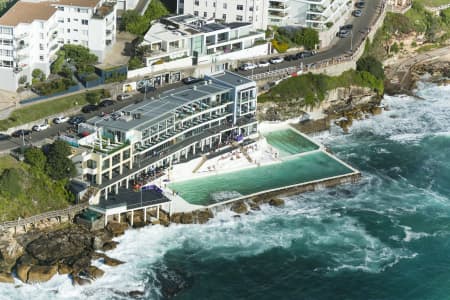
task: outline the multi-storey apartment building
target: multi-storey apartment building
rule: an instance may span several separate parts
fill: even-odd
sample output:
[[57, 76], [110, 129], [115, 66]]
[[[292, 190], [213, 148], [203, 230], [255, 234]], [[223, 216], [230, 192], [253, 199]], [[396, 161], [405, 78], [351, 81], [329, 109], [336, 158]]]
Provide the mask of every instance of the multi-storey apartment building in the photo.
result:
[[268, 2], [265, 0], [248, 0], [244, 1], [236, 0], [177, 0], [177, 10], [178, 14], [190, 14], [208, 19], [219, 20], [223, 22], [245, 22], [252, 23], [256, 29], [266, 29], [267, 25], [267, 14]]
[[[224, 20], [228, 22], [239, 21], [251, 22], [257, 28], [266, 29], [267, 25], [284, 26], [294, 26], [314, 28], [322, 32], [328, 31], [336, 33], [336, 28], [332, 25], [342, 23], [349, 14], [352, 6], [353, 1], [343, 0], [261, 0], [239, 1], [211, 0], [178, 0], [178, 13], [187, 13], [215, 19]], [[322, 34], [323, 44], [327, 44], [331, 38], [327, 35]]]
[[[191, 15], [180, 15], [164, 18], [154, 24], [145, 35], [141, 45], [147, 45], [149, 49], [145, 56], [147, 66], [152, 66], [155, 62], [159, 64], [179, 58], [188, 57], [194, 57], [194, 64], [201, 62], [203, 57], [217, 56], [226, 54], [251, 48], [259, 41], [264, 42], [265, 37], [265, 33], [262, 31], [255, 30], [251, 23], [238, 22], [226, 23], [218, 23], [206, 20], [204, 18]], [[247, 53], [239, 52], [240, 58], [246, 58]], [[255, 56], [255, 53], [250, 53], [251, 56]]]
[[158, 97], [125, 107], [121, 111], [109, 116], [95, 117], [80, 125], [78, 131], [84, 137], [77, 140], [62, 137], [78, 147], [72, 159], [77, 164], [81, 178], [99, 189], [105, 198], [109, 192], [117, 191], [119, 186], [128, 187], [130, 180], [151, 169], [178, 163], [201, 153], [206, 153], [224, 147], [233, 141], [239, 141], [257, 132], [257, 122], [255, 118], [257, 101], [256, 83], [240, 75], [226, 71], [210, 76], [205, 76], [204, 81], [192, 86], [186, 86], [161, 93]]
[[50, 71], [50, 65], [56, 58], [56, 52], [63, 44], [78, 44], [88, 47], [102, 61], [106, 52], [111, 48], [115, 41], [115, 33], [116, 9], [114, 3], [103, 0], [72, 0], [42, 1], [20, 0], [0, 18], [0, 78], [0, 89], [16, 91], [19, 79], [24, 77], [30, 83], [32, 70], [38, 68], [48, 75]]

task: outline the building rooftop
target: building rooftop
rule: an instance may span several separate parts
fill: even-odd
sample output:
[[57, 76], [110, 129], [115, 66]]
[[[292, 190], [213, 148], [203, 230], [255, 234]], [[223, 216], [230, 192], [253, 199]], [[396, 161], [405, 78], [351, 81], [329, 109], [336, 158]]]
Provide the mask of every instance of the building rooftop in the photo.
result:
[[239, 74], [227, 71], [223, 72], [214, 74], [211, 77], [222, 82], [227, 85], [234, 86], [241, 85], [246, 83], [250, 83], [253, 81], [244, 76], [239, 75]]
[[127, 106], [122, 109], [124, 115], [120, 117], [95, 117], [88, 120], [88, 123], [93, 124], [95, 123], [100, 126], [122, 130], [129, 130], [134, 128], [138, 129], [147, 127], [149, 123], [155, 123], [166, 118], [178, 108], [196, 100], [199, 100], [211, 94], [225, 92], [231, 89], [225, 86], [213, 83], [205, 82], [190, 86], [185, 86], [161, 93], [157, 99], [152, 99]]
[[52, 3], [55, 5], [71, 6], [84, 7], [96, 7], [101, 0], [52, 0]]
[[21, 23], [29, 24], [36, 20], [48, 20], [56, 11], [56, 7], [54, 7], [52, 2], [31, 2], [19, 1], [8, 10], [0, 19], [0, 25], [9, 26], [15, 26]]

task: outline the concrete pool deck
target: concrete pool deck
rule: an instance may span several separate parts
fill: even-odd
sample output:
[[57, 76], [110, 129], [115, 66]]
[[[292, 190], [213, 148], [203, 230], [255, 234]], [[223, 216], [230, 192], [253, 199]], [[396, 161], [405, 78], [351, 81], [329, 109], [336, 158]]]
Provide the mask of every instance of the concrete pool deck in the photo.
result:
[[[357, 181], [361, 175], [359, 171], [326, 151], [325, 147], [288, 125], [281, 123], [262, 127], [259, 139], [253, 144], [247, 146], [248, 156], [244, 156], [242, 152], [236, 150], [228, 154], [208, 160], [204, 163], [196, 174], [191, 171], [201, 162], [202, 157], [183, 164], [175, 165], [165, 178], [161, 178], [158, 182], [165, 192], [166, 196], [172, 200], [172, 213], [186, 212], [225, 205], [237, 201], [259, 196], [273, 197], [275, 195], [286, 195], [292, 193], [299, 193], [325, 187]], [[323, 160], [334, 165], [340, 165], [338, 174], [334, 175], [332, 171], [324, 172], [335, 176], [327, 176], [306, 181], [299, 179], [292, 184], [279, 186], [267, 184], [269, 188], [243, 194], [237, 192], [228, 194], [229, 199], [224, 198], [215, 203], [208, 202], [194, 203], [191, 196], [190, 201], [182, 198], [183, 191], [176, 188], [183, 185], [191, 187], [198, 183], [211, 189], [211, 185], [206, 184], [208, 180], [237, 177], [244, 181], [252, 181], [253, 169], [262, 167], [258, 172], [269, 169], [282, 169], [284, 164], [297, 164], [303, 159], [304, 161], [320, 157], [319, 163], [312, 167], [321, 166], [328, 167], [329, 165], [323, 164]], [[292, 154], [281, 158], [276, 147], [268, 143], [263, 136], [268, 133], [281, 130], [290, 130], [317, 146], [318, 149]], [[221, 194], [221, 189], [210, 194], [211, 198], [216, 193]], [[265, 178], [271, 178], [270, 172]], [[289, 178], [291, 183], [296, 179]], [[243, 174], [247, 175], [243, 178], [239, 178]], [[199, 189], [199, 199], [202, 193]], [[203, 190], [203, 197], [206, 192]], [[232, 185], [233, 180], [229, 180]], [[177, 189], [175, 193], [172, 189]]]

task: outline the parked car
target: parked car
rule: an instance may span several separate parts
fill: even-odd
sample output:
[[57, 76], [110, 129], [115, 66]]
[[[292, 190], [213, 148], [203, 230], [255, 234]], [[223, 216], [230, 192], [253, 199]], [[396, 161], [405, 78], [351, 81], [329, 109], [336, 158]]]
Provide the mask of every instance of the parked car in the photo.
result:
[[296, 56], [297, 55], [288, 55], [284, 57], [284, 60], [287, 61], [292, 61], [298, 59]]
[[98, 106], [93, 104], [88, 104], [90, 105], [87, 105], [82, 108], [82, 112], [84, 113], [88, 113], [98, 110]]
[[345, 38], [350, 36], [351, 35], [351, 31], [349, 30], [340, 30], [339, 33], [339, 35], [337, 35], [341, 38]]
[[268, 61], [272, 64], [277, 64], [282, 62], [285, 60], [281, 57], [274, 57], [272, 58]]
[[68, 123], [72, 125], [79, 125], [79, 124], [84, 122], [87, 120], [82, 116], [74, 116], [69, 119]]
[[30, 135], [32, 131], [30, 130], [25, 129], [21, 129], [19, 130], [18, 130], [12, 133], [11, 136], [14, 137], [18, 138], [18, 137]]
[[251, 63], [245, 63], [239, 67], [241, 68], [239, 69], [244, 70], [251, 70], [256, 68], [257, 66], [255, 64]]
[[260, 67], [267, 67], [271, 64], [267, 61], [261, 61], [259, 62], [258, 62], [257, 66]]
[[353, 28], [353, 24], [347, 24], [342, 26], [338, 29], [343, 30], [352, 30]]
[[67, 122], [69, 119], [69, 117], [65, 116], [59, 116], [55, 118], [54, 117], [53, 121], [55, 124], [59, 124]]
[[98, 105], [100, 107], [105, 107], [110, 106], [114, 104], [114, 101], [110, 99], [104, 99], [106, 100], [102, 100]]
[[356, 7], [359, 9], [361, 9], [365, 7], [365, 3], [364, 1], [360, 1], [356, 3], [355, 6]]
[[141, 88], [138, 90], [142, 93], [148, 93], [156, 91], [156, 88], [153, 86], [145, 86]]
[[360, 17], [362, 14], [362, 10], [360, 9], [356, 9], [358, 10], [354, 10], [352, 13], [353, 16], [356, 17]]
[[37, 124], [39, 125], [34, 125], [32, 128], [32, 130], [37, 131], [42, 131], [50, 127], [49, 126], [48, 124]]
[[202, 78], [198, 78], [190, 76], [189, 77], [183, 78], [182, 81], [184, 84], [192, 84], [197, 83], [203, 81], [203, 79]]
[[316, 53], [315, 49], [310, 51], [306, 51], [300, 52], [296, 54], [297, 59], [302, 59], [308, 57], [314, 56]]
[[117, 96], [117, 100], [122, 101], [120, 100], [124, 100], [129, 99], [133, 96], [129, 94], [120, 94]]

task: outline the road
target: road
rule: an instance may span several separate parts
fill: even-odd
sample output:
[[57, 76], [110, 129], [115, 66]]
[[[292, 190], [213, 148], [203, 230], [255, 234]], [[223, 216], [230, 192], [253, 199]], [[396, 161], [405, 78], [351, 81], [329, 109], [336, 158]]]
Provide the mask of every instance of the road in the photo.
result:
[[[353, 28], [353, 33], [351, 37], [339, 39], [334, 46], [327, 50], [318, 53], [314, 56], [294, 61], [285, 61], [278, 64], [263, 68], [259, 68], [249, 71], [237, 71], [241, 74], [247, 76], [254, 74], [263, 73], [271, 70], [282, 69], [291, 66], [297, 66], [301, 63], [306, 64], [310, 64], [335, 57], [338, 57], [350, 52], [352, 45], [353, 49], [362, 42], [362, 40], [366, 34], [369, 26], [378, 15], [381, 9], [380, 5], [383, 0], [375, 0], [371, 1], [366, 1], [366, 6], [363, 10], [363, 15], [360, 17], [351, 17]], [[31, 138], [26, 137], [26, 143], [33, 143], [57, 136], [59, 132], [63, 132], [73, 127], [69, 124], [66, 123], [62, 124], [54, 124], [47, 130], [40, 132], [32, 132]], [[127, 105], [143, 99], [145, 95], [139, 94], [128, 100], [117, 102], [112, 106], [107, 107], [95, 112], [87, 114], [82, 114], [86, 119], [104, 112], [109, 113], [116, 111]], [[16, 138], [0, 135], [0, 152], [19, 147], [22, 145], [22, 138]], [[158, 88], [156, 92], [148, 93], [147, 98], [154, 96], [162, 91], [172, 89], [181, 86], [183, 83], [175, 83]]]
[[238, 73], [248, 76], [250, 75], [262, 73], [278, 69], [283, 69], [292, 66], [299, 66], [300, 63], [309, 64], [341, 56], [345, 54], [349, 54], [353, 45], [353, 50], [361, 43], [368, 30], [368, 29], [380, 12], [382, 0], [372, 0], [370, 1], [366, 1], [366, 6], [363, 10], [363, 13], [361, 17], [351, 17], [349, 23], [353, 24], [352, 36], [347, 38], [341, 38], [329, 49], [318, 53], [314, 56], [294, 61], [285, 61], [278, 64], [263, 68], [257, 68], [253, 70], [245, 71], [238, 71]]

